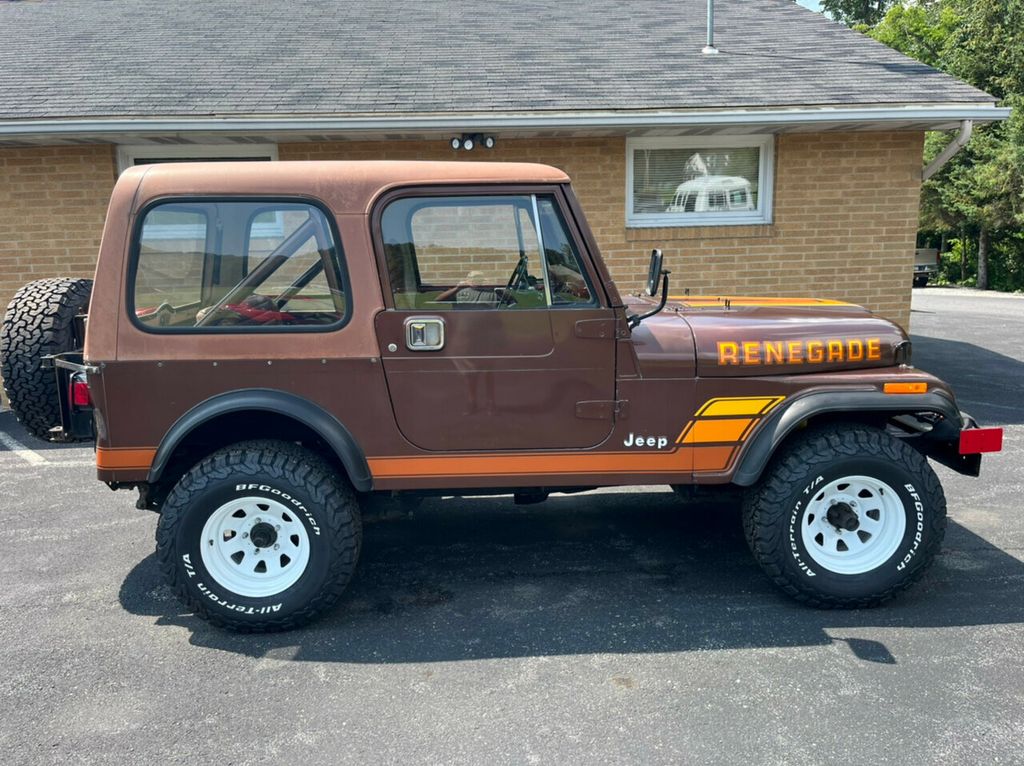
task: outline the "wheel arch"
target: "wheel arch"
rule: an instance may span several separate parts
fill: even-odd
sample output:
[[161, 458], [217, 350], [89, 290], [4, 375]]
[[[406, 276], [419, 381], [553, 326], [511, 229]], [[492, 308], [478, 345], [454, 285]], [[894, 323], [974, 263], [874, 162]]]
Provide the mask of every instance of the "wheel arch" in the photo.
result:
[[[181, 473], [182, 457], [201, 445], [201, 452], [209, 453], [228, 444], [254, 437], [277, 438], [306, 442], [311, 441], [338, 467], [343, 469], [355, 490], [362, 492], [372, 490], [372, 478], [364, 453], [356, 440], [344, 424], [317, 404], [297, 395], [271, 389], [247, 389], [217, 395], [200, 403], [182, 415], [168, 430], [159, 444], [147, 477], [150, 486], [159, 486], [176, 480], [175, 474]], [[258, 427], [246, 416], [260, 415], [269, 420]], [[247, 426], [225, 440], [222, 433], [243, 424]]]
[[917, 395], [894, 395], [875, 390], [829, 391], [809, 393], [786, 401], [772, 413], [742, 448], [732, 479], [733, 484], [746, 487], [756, 483], [780, 447], [804, 424], [841, 420], [881, 421], [883, 425], [892, 417], [904, 414], [935, 413], [960, 426], [962, 421], [958, 408], [950, 398], [935, 392]]

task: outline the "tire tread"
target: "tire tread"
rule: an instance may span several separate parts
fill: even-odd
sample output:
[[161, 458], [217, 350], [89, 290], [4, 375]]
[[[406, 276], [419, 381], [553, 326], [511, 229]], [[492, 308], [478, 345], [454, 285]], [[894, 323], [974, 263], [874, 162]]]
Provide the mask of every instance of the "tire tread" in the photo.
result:
[[[313, 452], [294, 444], [271, 440], [259, 440], [235, 444], [213, 453], [188, 471], [173, 489], [164, 503], [156, 534], [158, 560], [175, 594], [200, 617], [216, 626], [241, 633], [266, 633], [293, 629], [309, 623], [337, 602], [347, 587], [359, 557], [362, 533], [361, 519], [354, 491], [325, 461]], [[233, 619], [218, 611], [214, 611], [188, 587], [186, 577], [177, 561], [176, 532], [197, 493], [237, 473], [240, 469], [253, 475], [262, 475], [291, 482], [309, 492], [312, 501], [325, 511], [317, 517], [324, 526], [325, 539], [332, 548], [331, 568], [324, 588], [302, 608], [277, 619], [270, 618], [256, 622]]]
[[[873, 607], [889, 601], [915, 584], [930, 566], [941, 545], [946, 526], [946, 505], [943, 491], [937, 476], [921, 453], [879, 429], [859, 424], [835, 424], [811, 430], [792, 442], [776, 456], [766, 472], [766, 477], [748, 493], [743, 508], [743, 533], [755, 558], [768, 576], [782, 591], [797, 601], [814, 607], [848, 609]], [[789, 577], [777, 558], [785, 546], [780, 538], [786, 534], [786, 518], [791, 509], [788, 504], [795, 485], [804, 484], [812, 474], [824, 469], [838, 457], [881, 457], [901, 466], [922, 484], [921, 494], [932, 510], [925, 518], [932, 528], [926, 545], [918, 554], [918, 561], [905, 577], [885, 590], [863, 597], [845, 597], [822, 593], [802, 580]]]
[[72, 327], [75, 315], [88, 308], [93, 284], [92, 279], [54, 278], [33, 281], [20, 288], [9, 303], [0, 328], [0, 374], [6, 395], [17, 420], [34, 436], [48, 441], [51, 429], [61, 424], [60, 409], [53, 372], [42, 368], [42, 356], [74, 350]]

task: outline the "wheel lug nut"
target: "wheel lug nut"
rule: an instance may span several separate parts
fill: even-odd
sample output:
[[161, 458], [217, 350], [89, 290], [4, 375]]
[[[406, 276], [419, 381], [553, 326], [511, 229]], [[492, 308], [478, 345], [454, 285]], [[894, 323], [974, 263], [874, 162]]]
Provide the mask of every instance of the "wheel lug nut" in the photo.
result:
[[279, 550], [280, 546], [279, 544], [275, 544], [274, 546], [274, 550]]
[[275, 525], [275, 531], [279, 531], [281, 528], [281, 526], [279, 525]]
[[248, 538], [248, 532], [243, 532], [242, 534], [242, 538], [244, 539]]

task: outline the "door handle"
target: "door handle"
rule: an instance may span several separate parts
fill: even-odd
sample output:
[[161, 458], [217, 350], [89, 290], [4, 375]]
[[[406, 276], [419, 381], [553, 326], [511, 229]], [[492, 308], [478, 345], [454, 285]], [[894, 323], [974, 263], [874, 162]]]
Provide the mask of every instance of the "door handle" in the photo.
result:
[[439, 317], [424, 317], [409, 317], [404, 322], [406, 346], [409, 351], [430, 351], [439, 350], [444, 347], [445, 337], [444, 320]]

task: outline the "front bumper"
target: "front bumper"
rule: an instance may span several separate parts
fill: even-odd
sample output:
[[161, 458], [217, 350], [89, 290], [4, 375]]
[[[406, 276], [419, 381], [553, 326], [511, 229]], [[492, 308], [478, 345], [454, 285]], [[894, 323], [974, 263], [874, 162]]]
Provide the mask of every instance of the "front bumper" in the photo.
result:
[[960, 411], [960, 424], [946, 417], [934, 421], [914, 416], [899, 416], [893, 421], [908, 434], [907, 439], [916, 448], [928, 457], [962, 474], [974, 477], [980, 476], [982, 454], [1002, 451], [1002, 428], [981, 428], [973, 417]]

